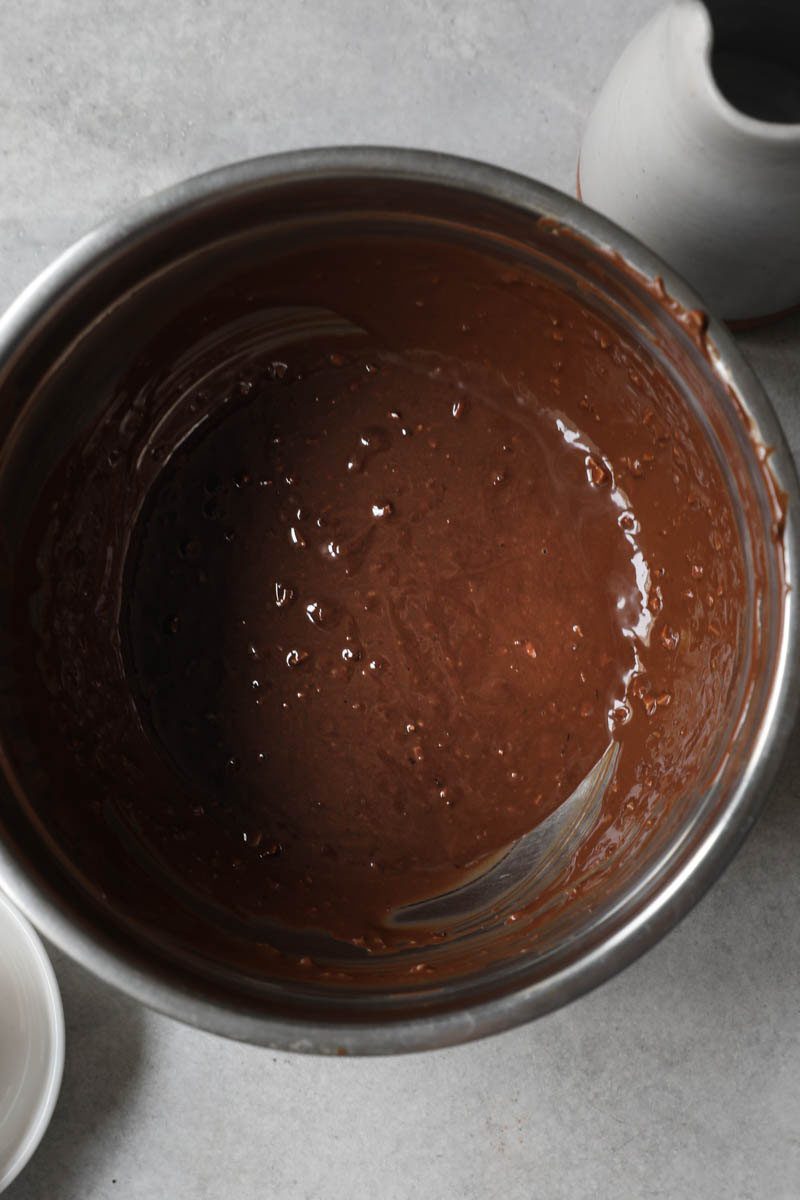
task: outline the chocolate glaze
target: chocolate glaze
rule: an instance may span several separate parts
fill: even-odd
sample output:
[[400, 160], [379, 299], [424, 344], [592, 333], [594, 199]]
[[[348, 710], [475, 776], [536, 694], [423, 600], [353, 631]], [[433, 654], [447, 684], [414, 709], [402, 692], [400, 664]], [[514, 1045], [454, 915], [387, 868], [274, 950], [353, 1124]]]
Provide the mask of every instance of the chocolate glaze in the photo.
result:
[[664, 369], [588, 303], [520, 265], [433, 240], [367, 236], [301, 248], [204, 295], [146, 349], [96, 426], [76, 445], [49, 482], [18, 567], [18, 646], [30, 726], [49, 763], [49, 795], [38, 813], [69, 859], [115, 912], [169, 943], [271, 973], [278, 969], [332, 972], [331, 938], [361, 954], [445, 941], [451, 930], [398, 930], [390, 920], [397, 907], [456, 886], [558, 807], [615, 737], [622, 744], [616, 774], [595, 833], [557, 881], [563, 895], [631, 834], [701, 781], [742, 655], [746, 575], [732, 505], [715, 456]]

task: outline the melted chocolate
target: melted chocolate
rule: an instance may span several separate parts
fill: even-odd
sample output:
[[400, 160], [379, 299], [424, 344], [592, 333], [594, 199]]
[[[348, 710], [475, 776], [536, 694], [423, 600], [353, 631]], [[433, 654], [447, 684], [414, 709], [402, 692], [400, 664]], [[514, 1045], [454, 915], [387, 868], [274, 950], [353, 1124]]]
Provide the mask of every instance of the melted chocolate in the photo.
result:
[[663, 369], [582, 300], [521, 266], [433, 241], [366, 237], [296, 251], [205, 295], [148, 347], [105, 413], [54, 474], [19, 568], [20, 643], [32, 726], [51, 766], [45, 822], [111, 908], [174, 943], [272, 972], [276, 946], [308, 969], [331, 970], [321, 935], [367, 952], [441, 941], [450, 930], [398, 931], [390, 921], [396, 907], [455, 887], [558, 807], [615, 738], [622, 749], [598, 827], [571, 867], [575, 881], [664, 806], [698, 784], [736, 678], [745, 609], [745, 569], [729, 495], [705, 437]]

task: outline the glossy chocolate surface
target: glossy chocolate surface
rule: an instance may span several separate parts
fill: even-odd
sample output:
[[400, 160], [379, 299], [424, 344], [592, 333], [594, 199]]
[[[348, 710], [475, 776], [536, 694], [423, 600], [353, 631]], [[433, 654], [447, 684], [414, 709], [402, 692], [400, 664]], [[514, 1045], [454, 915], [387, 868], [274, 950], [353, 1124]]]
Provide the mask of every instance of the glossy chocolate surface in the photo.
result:
[[[697, 782], [735, 680], [742, 653], [746, 574], [730, 497], [715, 456], [673, 384], [649, 354], [588, 305], [523, 265], [426, 239], [363, 236], [295, 250], [199, 297], [147, 347], [100, 419], [51, 478], [20, 563], [17, 614], [21, 665], [31, 726], [51, 766], [44, 821], [111, 906], [177, 943], [274, 972], [277, 949], [288, 968], [330, 969], [314, 951], [322, 934], [373, 957], [411, 938], [390, 923], [396, 907], [454, 888], [558, 807], [615, 738], [622, 744], [616, 775], [581, 863], [596, 862]], [[414, 932], [418, 946], [447, 940], [447, 928]], [[126, 866], [133, 858], [153, 882], [145, 892]]]

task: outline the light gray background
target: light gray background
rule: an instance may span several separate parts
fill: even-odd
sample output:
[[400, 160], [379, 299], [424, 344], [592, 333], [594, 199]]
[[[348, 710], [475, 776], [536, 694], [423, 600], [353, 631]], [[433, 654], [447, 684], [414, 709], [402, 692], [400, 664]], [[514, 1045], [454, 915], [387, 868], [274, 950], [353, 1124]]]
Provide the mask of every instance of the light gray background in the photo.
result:
[[[554, 1016], [481, 1044], [402, 1059], [331, 1061], [288, 1056], [229, 1043], [179, 1026], [126, 1001], [54, 953], [67, 1016], [68, 1052], [63, 1092], [51, 1127], [30, 1167], [7, 1193], [11, 1200], [217, 1200], [360, 1200], [559, 1200], [660, 1198], [798, 1200], [800, 1185], [800, 751], [796, 743], [763, 819], [727, 874], [680, 927], [623, 975]], [[61, 0], [0, 0], [0, 306], [87, 227], [154, 189], [229, 160], [295, 146], [366, 141], [431, 147], [489, 159], [573, 191], [580, 132], [597, 88], [628, 38], [658, 5], [652, 0]], [[800, 449], [800, 318], [742, 340], [784, 421], [796, 455]]]

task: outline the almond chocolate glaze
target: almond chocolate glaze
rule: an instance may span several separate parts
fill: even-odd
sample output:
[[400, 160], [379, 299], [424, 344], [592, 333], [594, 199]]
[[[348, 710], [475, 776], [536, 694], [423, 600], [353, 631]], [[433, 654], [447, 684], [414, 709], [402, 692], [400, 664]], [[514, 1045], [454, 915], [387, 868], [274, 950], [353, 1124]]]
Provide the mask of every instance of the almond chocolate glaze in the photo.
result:
[[275, 971], [276, 957], [312, 972], [330, 970], [332, 939], [363, 956], [448, 938], [448, 929], [401, 931], [390, 920], [398, 907], [455, 888], [555, 810], [615, 739], [621, 748], [614, 779], [582, 862], [600, 858], [697, 782], [736, 676], [745, 610], [745, 571], [729, 494], [714, 455], [676, 388], [651, 356], [576, 297], [521, 265], [432, 240], [367, 235], [297, 249], [199, 297], [145, 349], [100, 419], [77, 443], [50, 480], [18, 569], [18, 635], [31, 728], [48, 764], [48, 789], [39, 814], [54, 840], [111, 911], [177, 945]]

